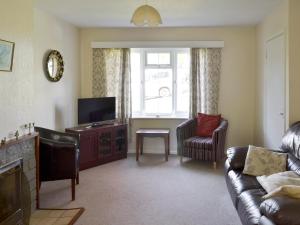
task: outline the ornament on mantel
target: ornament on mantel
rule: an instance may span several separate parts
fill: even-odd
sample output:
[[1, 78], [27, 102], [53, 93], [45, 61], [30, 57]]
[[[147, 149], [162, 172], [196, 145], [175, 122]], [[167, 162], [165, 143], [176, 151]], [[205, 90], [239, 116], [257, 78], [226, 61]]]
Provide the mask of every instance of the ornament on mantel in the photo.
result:
[[32, 127], [34, 130], [35, 123], [33, 122], [28, 124], [29, 133], [28, 133], [30, 136], [31, 132]]
[[19, 131], [18, 130], [16, 131], [14, 137], [15, 135], [16, 140], [18, 140], [19, 136]]
[[4, 145], [5, 145], [6, 141], [6, 137], [4, 137], [1, 141], [1, 146]]

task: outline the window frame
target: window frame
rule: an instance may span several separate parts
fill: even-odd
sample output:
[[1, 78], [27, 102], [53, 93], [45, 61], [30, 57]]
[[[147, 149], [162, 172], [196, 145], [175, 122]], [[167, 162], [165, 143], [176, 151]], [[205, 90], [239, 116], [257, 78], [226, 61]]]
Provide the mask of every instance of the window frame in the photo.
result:
[[[181, 111], [177, 111], [178, 98], [177, 97], [177, 80], [178, 76], [177, 71], [177, 53], [185, 53], [190, 54], [190, 48], [132, 48], [131, 51], [133, 53], [140, 53], [140, 85], [139, 89], [141, 94], [139, 99], [140, 103], [140, 112], [132, 112], [132, 117], [135, 118], [188, 118], [189, 110], [188, 108], [186, 112]], [[172, 69], [172, 113], [149, 113], [145, 112], [145, 69]], [[170, 64], [147, 64], [147, 53], [170, 53]], [[189, 70], [190, 73], [190, 67]]]
[[[172, 67], [173, 57], [172, 52], [168, 49], [158, 49], [152, 48], [150, 49], [145, 49], [144, 52], [144, 67], [147, 68], [170, 68]], [[159, 54], [164, 53], [169, 53], [170, 55], [170, 64], [148, 64], [148, 54], [151, 53], [155, 53]]]

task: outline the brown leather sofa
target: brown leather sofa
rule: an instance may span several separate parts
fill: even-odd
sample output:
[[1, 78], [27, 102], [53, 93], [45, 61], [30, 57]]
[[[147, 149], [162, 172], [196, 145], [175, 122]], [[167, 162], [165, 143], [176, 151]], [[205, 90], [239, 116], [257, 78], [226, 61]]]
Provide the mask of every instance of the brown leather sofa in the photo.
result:
[[[227, 150], [227, 159], [225, 163], [225, 174], [227, 186], [233, 203], [238, 213], [243, 225], [300, 225], [300, 199], [290, 198], [286, 196], [275, 197], [265, 200], [261, 198], [267, 192], [263, 189], [254, 176], [246, 175], [242, 173], [247, 155], [248, 147], [234, 147]], [[282, 139], [281, 152], [286, 152], [288, 155], [287, 170], [296, 171], [300, 176], [300, 121], [291, 126]]]
[[40, 153], [39, 174], [40, 182], [45, 181], [50, 181], [67, 179], [71, 179], [71, 188], [72, 200], [75, 200], [75, 180], [78, 185], [79, 183], [79, 135], [61, 132], [39, 127], [35, 127], [35, 131], [39, 132], [40, 138]]

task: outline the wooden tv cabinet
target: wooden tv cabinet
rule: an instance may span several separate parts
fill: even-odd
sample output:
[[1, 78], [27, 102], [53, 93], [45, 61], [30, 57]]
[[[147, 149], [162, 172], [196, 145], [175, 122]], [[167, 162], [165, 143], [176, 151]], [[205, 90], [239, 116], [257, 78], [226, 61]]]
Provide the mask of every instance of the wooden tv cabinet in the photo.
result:
[[72, 128], [67, 128], [66, 131], [67, 132], [79, 134], [80, 144], [80, 170], [82, 170], [96, 166], [113, 161], [125, 158], [127, 157], [128, 142], [127, 133], [127, 124], [113, 123], [115, 124], [103, 125], [95, 127], [87, 126], [80, 126]]

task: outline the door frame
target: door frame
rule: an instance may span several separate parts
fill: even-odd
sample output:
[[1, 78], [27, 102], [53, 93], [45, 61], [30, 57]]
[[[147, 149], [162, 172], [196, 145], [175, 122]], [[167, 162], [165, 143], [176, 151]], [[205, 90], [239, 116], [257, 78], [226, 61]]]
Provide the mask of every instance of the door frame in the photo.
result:
[[[287, 61], [287, 54], [286, 56], [287, 48], [287, 42], [286, 33], [284, 30], [273, 35], [265, 41], [264, 46], [264, 86], [263, 84], [264, 90], [264, 100], [263, 102], [265, 107], [267, 104], [267, 85], [266, 80], [268, 73], [267, 68], [267, 64], [268, 56], [267, 47], [268, 43], [278, 38], [283, 37], [284, 46], [283, 47], [283, 54], [284, 60], [283, 58], [284, 63], [283, 76], [283, 92], [284, 94], [283, 99], [284, 111], [283, 109], [284, 117], [284, 125], [283, 123], [284, 129], [284, 133], [287, 129], [287, 124], [289, 123], [288, 119], [289, 117], [288, 112], [289, 114], [288, 107], [288, 100], [287, 98], [288, 94], [287, 92], [288, 88], [287, 84], [288, 85], [287, 81], [288, 79], [287, 74], [288, 76], [287, 66], [288, 62]], [[265, 130], [267, 126], [266, 127], [267, 120], [266, 122], [267, 114], [267, 108], [265, 108], [264, 113], [264, 120], [263, 125], [264, 123]], [[265, 144], [265, 137], [264, 139], [264, 146]]]

